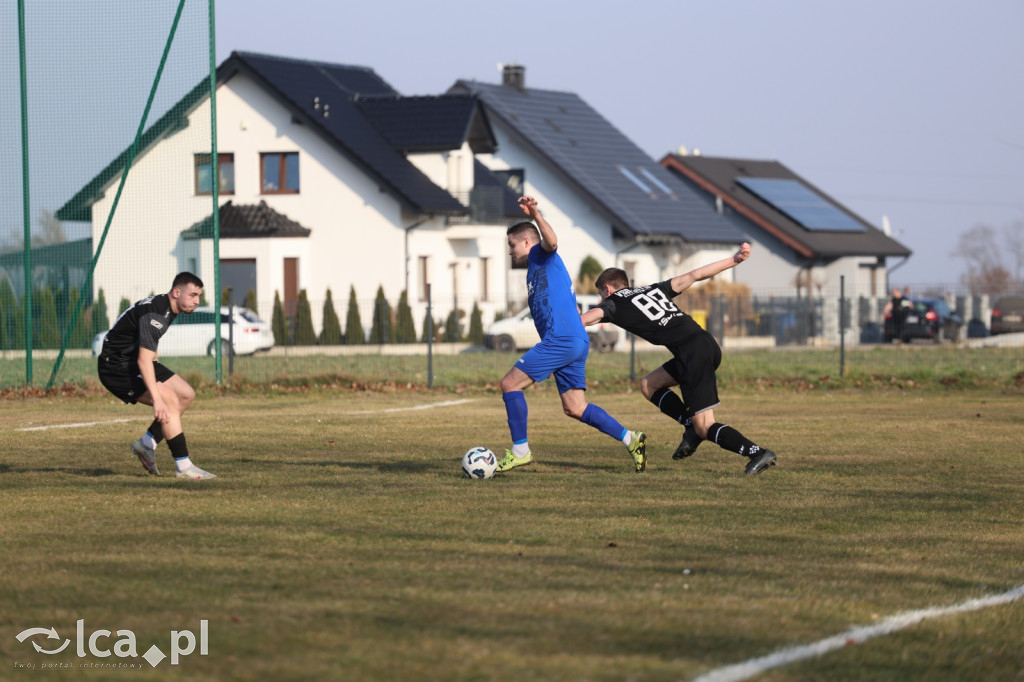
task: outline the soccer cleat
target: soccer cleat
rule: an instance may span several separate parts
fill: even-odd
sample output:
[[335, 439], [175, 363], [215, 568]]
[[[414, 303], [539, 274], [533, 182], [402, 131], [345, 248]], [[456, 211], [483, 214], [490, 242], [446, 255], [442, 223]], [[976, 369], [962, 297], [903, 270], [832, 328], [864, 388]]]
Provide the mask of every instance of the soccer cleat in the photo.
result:
[[204, 480], [217, 478], [217, 476], [198, 467], [193, 464], [187, 468], [181, 471], [178, 471], [176, 475], [177, 478], [193, 480]]
[[673, 454], [671, 459], [678, 460], [683, 459], [692, 455], [703, 440], [696, 433], [694, 427], [687, 427], [684, 431], [683, 438]]
[[528, 464], [532, 462], [532, 452], [527, 451], [527, 454], [521, 457], [516, 456], [511, 450], [505, 449], [505, 455], [497, 465], [496, 472], [505, 472], [515, 467]]
[[776, 454], [770, 450], [764, 449], [751, 458], [745, 470], [746, 475], [755, 475], [775, 465], [776, 463]]
[[629, 452], [633, 459], [636, 473], [644, 472], [647, 460], [646, 449], [646, 435], [639, 431], [630, 431], [631, 435], [629, 448]]
[[159, 476], [159, 472], [155, 460], [155, 454], [154, 450], [146, 447], [140, 438], [132, 443], [131, 448], [132, 452], [136, 455], [142, 465], [149, 474]]

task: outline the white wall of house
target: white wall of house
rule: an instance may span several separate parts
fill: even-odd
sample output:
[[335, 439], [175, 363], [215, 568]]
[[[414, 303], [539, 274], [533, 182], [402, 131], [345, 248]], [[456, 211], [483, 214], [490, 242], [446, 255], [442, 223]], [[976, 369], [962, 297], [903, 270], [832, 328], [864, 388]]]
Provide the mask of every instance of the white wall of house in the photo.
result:
[[435, 184], [447, 190], [454, 196], [464, 203], [468, 200], [468, 195], [474, 184], [474, 155], [467, 142], [460, 149], [441, 152], [419, 153], [409, 154], [407, 158]]

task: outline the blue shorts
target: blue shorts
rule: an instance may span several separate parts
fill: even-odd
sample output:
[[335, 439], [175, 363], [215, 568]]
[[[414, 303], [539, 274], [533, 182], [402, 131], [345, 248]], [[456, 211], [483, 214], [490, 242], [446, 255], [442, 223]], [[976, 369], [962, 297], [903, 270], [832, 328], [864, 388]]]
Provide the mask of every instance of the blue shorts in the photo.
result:
[[571, 389], [586, 390], [585, 366], [589, 351], [589, 337], [548, 337], [526, 352], [517, 362], [516, 366], [525, 373], [534, 381], [539, 383], [554, 374], [559, 395]]

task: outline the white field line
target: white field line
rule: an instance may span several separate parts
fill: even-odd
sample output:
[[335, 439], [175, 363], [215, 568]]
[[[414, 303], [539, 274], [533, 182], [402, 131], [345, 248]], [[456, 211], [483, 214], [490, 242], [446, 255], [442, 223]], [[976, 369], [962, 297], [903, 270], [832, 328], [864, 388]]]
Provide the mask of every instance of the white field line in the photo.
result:
[[52, 429], [71, 428], [81, 428], [107, 424], [122, 423], [137, 421], [136, 419], [114, 419], [116, 420], [99, 421], [61, 424], [57, 424], [33, 427], [25, 427], [13, 429], [15, 431], [23, 432], [32, 431], [43, 431]]
[[[387, 412], [410, 412], [416, 410], [430, 410], [434, 408], [447, 408], [468, 402], [473, 402], [472, 397], [461, 400], [445, 400], [441, 402], [432, 402], [425, 404], [417, 404], [409, 408], [390, 408], [386, 410], [369, 410], [344, 413], [348, 415], [377, 415]], [[80, 422], [73, 424], [50, 424], [46, 426], [28, 426], [16, 429], [13, 431], [48, 431], [52, 429], [77, 429], [104, 424], [121, 424], [129, 422], [139, 421], [134, 419], [112, 419], [101, 422]]]
[[949, 607], [939, 607], [910, 611], [890, 617], [875, 625], [856, 627], [847, 631], [811, 644], [784, 649], [763, 657], [720, 668], [695, 678], [692, 682], [740, 682], [771, 669], [812, 657], [816, 657], [851, 644], [858, 644], [875, 637], [889, 634], [925, 620], [1009, 603], [1024, 598], [1024, 584], [1003, 593], [971, 600]]
[[362, 415], [413, 411], [422, 410], [459, 405], [475, 401], [472, 399], [462, 399], [458, 400], [446, 401], [435, 403], [424, 404], [407, 407], [391, 408], [379, 410], [346, 412], [345, 415]]

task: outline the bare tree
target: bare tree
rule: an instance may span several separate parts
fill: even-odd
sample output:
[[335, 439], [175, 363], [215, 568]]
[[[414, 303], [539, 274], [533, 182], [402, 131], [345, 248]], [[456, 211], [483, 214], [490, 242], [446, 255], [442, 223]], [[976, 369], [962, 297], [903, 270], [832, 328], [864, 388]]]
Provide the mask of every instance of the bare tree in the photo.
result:
[[67, 239], [64, 229], [63, 222], [56, 218], [53, 212], [42, 208], [39, 222], [41, 229], [41, 234], [37, 237], [33, 239], [33, 244], [39, 246], [65, 243]]
[[1011, 272], [1013, 280], [1019, 285], [1024, 287], [1024, 251], [1024, 220], [1018, 220], [1004, 227], [1004, 243], [1005, 247], [1004, 251], [1012, 261], [1011, 265], [1012, 269]]
[[[31, 246], [39, 247], [63, 243], [67, 242], [63, 222], [55, 217], [53, 212], [46, 209], [41, 209], [39, 221], [39, 230], [31, 236]], [[1, 253], [15, 252], [22, 252], [24, 240], [22, 233], [17, 233], [8, 238], [0, 248]]]
[[980, 270], [988, 269], [1000, 265], [1001, 254], [997, 240], [996, 229], [989, 225], [979, 224], [961, 234], [955, 251], [951, 253], [952, 256], [962, 258], [967, 262], [968, 267]]
[[1015, 287], [1014, 276], [1004, 264], [1004, 257], [1008, 255], [1018, 261], [1014, 264], [1019, 270], [1020, 256], [1015, 250], [1019, 244], [1013, 240], [1024, 241], [1024, 236], [1019, 237], [1009, 226], [1000, 232], [991, 226], [980, 224], [961, 234], [957, 248], [951, 255], [966, 260], [967, 270], [961, 277], [961, 282], [974, 293], [1001, 294]]

